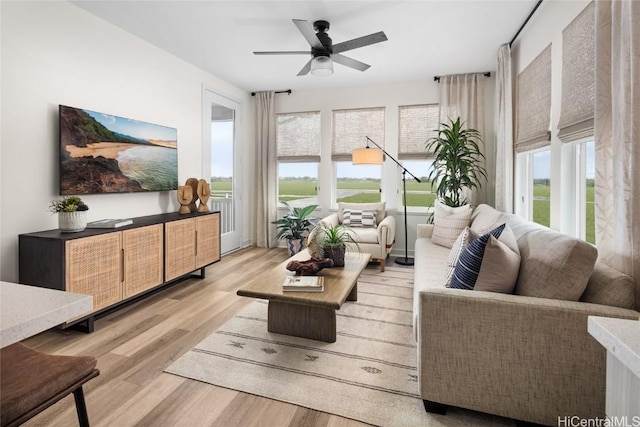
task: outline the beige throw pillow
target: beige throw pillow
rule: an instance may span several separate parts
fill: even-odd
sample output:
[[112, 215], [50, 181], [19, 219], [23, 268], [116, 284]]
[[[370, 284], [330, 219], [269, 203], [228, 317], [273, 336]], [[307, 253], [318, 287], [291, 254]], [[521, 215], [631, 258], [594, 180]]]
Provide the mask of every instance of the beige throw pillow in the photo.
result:
[[474, 288], [477, 291], [485, 291], [512, 294], [518, 277], [520, 265], [520, 255], [514, 251], [506, 244], [502, 242], [502, 234], [500, 239], [490, 236], [485, 249], [480, 270]]
[[470, 205], [453, 208], [436, 201], [435, 208], [433, 233], [431, 239], [433, 243], [449, 248], [452, 248], [456, 240], [463, 230], [469, 225], [472, 212]]

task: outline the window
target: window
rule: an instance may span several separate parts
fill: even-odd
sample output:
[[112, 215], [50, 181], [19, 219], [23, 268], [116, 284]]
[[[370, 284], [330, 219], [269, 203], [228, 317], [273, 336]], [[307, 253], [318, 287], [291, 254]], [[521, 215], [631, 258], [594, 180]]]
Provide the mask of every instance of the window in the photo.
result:
[[577, 144], [576, 156], [577, 160], [577, 199], [577, 210], [578, 236], [590, 243], [595, 244], [595, 202], [594, 198], [595, 170], [595, 142], [592, 140]]
[[278, 162], [278, 200], [286, 202], [295, 207], [302, 207], [318, 204], [317, 188], [318, 172], [318, 163], [302, 162]]
[[211, 197], [214, 199], [231, 199], [233, 194], [233, 156], [234, 120], [216, 120], [211, 122], [211, 150], [212, 154], [211, 165]]
[[317, 189], [318, 173], [318, 167], [320, 159], [320, 112], [300, 112], [298, 113], [285, 113], [276, 115], [276, 135], [278, 166], [278, 200], [287, 202], [293, 207], [302, 207], [318, 203]]
[[352, 165], [351, 161], [336, 161], [336, 202], [351, 202], [356, 203], [381, 202], [381, 165]]
[[[421, 183], [416, 182], [410, 175], [406, 174], [406, 193], [407, 207], [432, 207], [436, 197], [435, 191], [428, 179], [428, 174], [431, 168], [432, 161], [428, 160], [405, 160], [401, 162], [404, 167], [421, 181]], [[399, 186], [399, 191], [402, 201], [400, 206], [403, 206], [404, 201], [402, 196], [403, 194], [403, 188]]]
[[550, 162], [550, 150], [539, 151], [531, 155], [533, 179], [532, 182], [533, 191], [532, 189], [532, 220], [537, 223], [550, 227], [550, 171], [551, 167]]
[[382, 165], [353, 165], [351, 159], [353, 150], [357, 148], [363, 148], [367, 146], [367, 137], [376, 142], [379, 146], [384, 148], [385, 111], [383, 107], [375, 108], [340, 110], [333, 110], [332, 135], [332, 160], [335, 166], [335, 201], [362, 202], [378, 202], [382, 200], [381, 189]]
[[516, 213], [525, 218], [546, 226], [550, 226], [550, 149], [518, 154], [518, 168], [521, 172], [518, 176], [517, 186], [519, 194]]
[[[407, 207], [427, 207], [432, 205], [435, 198], [435, 194], [427, 178], [432, 162], [427, 160], [428, 154], [425, 150], [426, 141], [430, 138], [436, 136], [439, 124], [439, 104], [423, 104], [422, 105], [400, 106], [399, 113], [398, 158], [406, 169], [421, 180], [421, 183], [416, 182], [410, 175], [406, 175], [406, 193]], [[401, 186], [398, 193], [400, 198], [400, 206], [404, 206], [403, 190]]]

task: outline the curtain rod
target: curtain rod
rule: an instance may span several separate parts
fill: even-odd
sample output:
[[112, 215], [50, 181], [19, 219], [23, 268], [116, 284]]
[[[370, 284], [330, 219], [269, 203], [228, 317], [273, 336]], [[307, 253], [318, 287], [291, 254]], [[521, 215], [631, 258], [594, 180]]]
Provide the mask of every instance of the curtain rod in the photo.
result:
[[509, 43], [510, 48], [511, 46], [524, 28], [529, 21], [530, 19], [536, 11], [538, 7], [539, 7], [543, 0], [538, 0], [538, 1], [517, 32]]
[[[292, 90], [290, 89], [286, 90], [278, 91], [273, 92], [276, 94], [283, 93], [287, 93], [289, 96], [292, 92]], [[256, 92], [251, 92], [251, 96], [255, 96], [256, 94]]]
[[[492, 76], [491, 75], [491, 72], [485, 72], [483, 73], [476, 73], [479, 74], [483, 74], [483, 76], [488, 77]], [[434, 81], [438, 82], [439, 84], [440, 78], [442, 76], [434, 76]], [[474, 73], [469, 73], [472, 74]]]

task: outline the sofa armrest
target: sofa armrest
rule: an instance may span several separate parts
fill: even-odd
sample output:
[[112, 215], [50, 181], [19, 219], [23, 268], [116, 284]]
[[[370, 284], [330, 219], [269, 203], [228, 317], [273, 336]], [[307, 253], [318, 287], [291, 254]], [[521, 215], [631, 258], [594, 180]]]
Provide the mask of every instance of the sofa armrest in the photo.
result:
[[379, 223], [377, 227], [378, 233], [378, 239], [379, 243], [384, 245], [389, 246], [393, 244], [395, 240], [396, 220], [393, 215], [388, 215]]
[[638, 311], [594, 304], [464, 290], [433, 288], [419, 292], [418, 347], [418, 366], [420, 382], [420, 393], [423, 399], [547, 425], [555, 425], [560, 415], [571, 414], [586, 418], [604, 417], [605, 413], [606, 351], [588, 332], [587, 327], [589, 315], [638, 319]]
[[338, 213], [336, 212], [320, 220], [318, 224], [324, 224], [330, 227], [334, 227], [340, 224], [339, 223]]
[[432, 237], [433, 229], [433, 224], [418, 224], [417, 227], [417, 238], [430, 238]]

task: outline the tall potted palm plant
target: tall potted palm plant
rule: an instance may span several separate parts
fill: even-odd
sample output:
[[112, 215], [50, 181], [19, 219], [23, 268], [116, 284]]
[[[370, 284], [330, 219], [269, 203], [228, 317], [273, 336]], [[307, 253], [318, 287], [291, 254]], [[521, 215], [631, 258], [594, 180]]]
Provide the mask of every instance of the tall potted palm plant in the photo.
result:
[[487, 181], [486, 169], [483, 164], [485, 158], [479, 146], [484, 144], [480, 132], [474, 129], [464, 129], [459, 117], [454, 122], [451, 118], [449, 123], [441, 123], [437, 136], [430, 138], [426, 143], [426, 150], [434, 155], [433, 163], [428, 178], [432, 185], [436, 186], [437, 199], [442, 203], [451, 207], [458, 207], [469, 203], [465, 189], [471, 189], [481, 188], [482, 184]]

